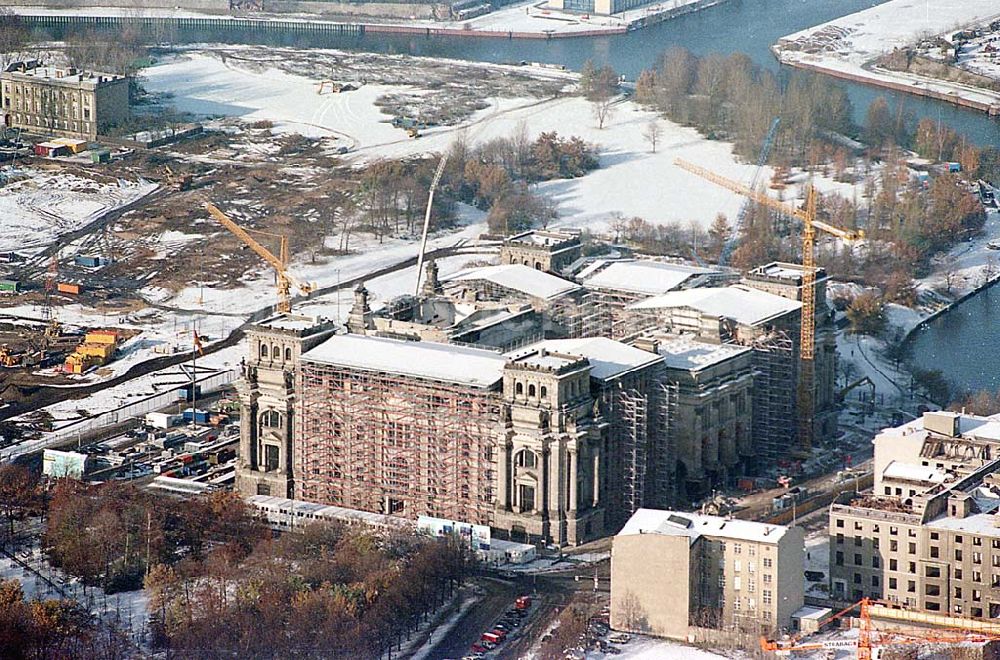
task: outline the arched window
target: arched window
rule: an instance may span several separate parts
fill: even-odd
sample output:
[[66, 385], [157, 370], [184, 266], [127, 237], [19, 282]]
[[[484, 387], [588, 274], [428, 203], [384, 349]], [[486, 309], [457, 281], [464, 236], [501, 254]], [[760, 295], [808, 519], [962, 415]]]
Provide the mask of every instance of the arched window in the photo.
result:
[[515, 391], [516, 395], [522, 395], [523, 393], [523, 384], [519, 382], [515, 384]]
[[286, 347], [285, 350], [285, 361], [291, 361], [292, 359], [292, 350], [290, 347]]
[[531, 469], [536, 468], [536, 455], [531, 451], [526, 449], [519, 452], [516, 456], [515, 464], [519, 467]]
[[531, 397], [535, 397], [536, 395], [536, 388], [534, 384], [529, 384], [528, 389], [528, 396]]
[[272, 345], [272, 359], [276, 360], [280, 359], [281, 355], [280, 348], [277, 344]]
[[260, 348], [260, 357], [263, 358], [267, 358], [268, 356], [268, 347], [265, 343], [261, 343]]
[[542, 270], [542, 264], [539, 262], [535, 262], [535, 269], [538, 270]]
[[543, 386], [540, 387], [540, 397], [544, 399], [545, 398], [547, 398], [547, 387], [543, 385]]
[[273, 410], [269, 410], [262, 413], [261, 418], [261, 426], [269, 428], [281, 428], [281, 414], [278, 412]]

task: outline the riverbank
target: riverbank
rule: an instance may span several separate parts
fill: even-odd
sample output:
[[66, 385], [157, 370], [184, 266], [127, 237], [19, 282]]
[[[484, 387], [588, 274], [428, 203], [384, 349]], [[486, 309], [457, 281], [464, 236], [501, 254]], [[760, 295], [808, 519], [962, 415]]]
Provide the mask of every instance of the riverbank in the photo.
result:
[[638, 8], [610, 15], [600, 15], [551, 9], [544, 0], [530, 0], [471, 18], [458, 20], [439, 20], [414, 14], [408, 17], [393, 15], [338, 15], [303, 13], [257, 13], [241, 16], [226, 15], [204, 9], [204, 3], [193, 3], [188, 9], [182, 4], [174, 8], [150, 8], [138, 10], [131, 6], [56, 8], [44, 6], [11, 6], [30, 27], [44, 29], [72, 24], [107, 29], [138, 25], [156, 34], [168, 35], [172, 30], [185, 29], [272, 32], [285, 31], [342, 34], [362, 36], [367, 33], [423, 36], [470, 37], [501, 39], [556, 39], [619, 35], [717, 5], [728, 0], [674, 0], [670, 2], [651, 3]]
[[929, 40], [932, 35], [940, 35], [947, 41], [953, 33], [963, 28], [985, 24], [1000, 16], [1000, 8], [994, 0], [967, 0], [958, 4], [942, 0], [929, 0], [921, 4], [905, 0], [890, 0], [890, 2], [783, 37], [772, 46], [772, 51], [782, 64], [827, 74], [838, 78], [944, 101], [983, 112], [991, 116], [1000, 116], [1000, 91], [904, 71], [895, 71], [876, 65], [878, 59], [897, 50], [911, 47], [921, 40]]

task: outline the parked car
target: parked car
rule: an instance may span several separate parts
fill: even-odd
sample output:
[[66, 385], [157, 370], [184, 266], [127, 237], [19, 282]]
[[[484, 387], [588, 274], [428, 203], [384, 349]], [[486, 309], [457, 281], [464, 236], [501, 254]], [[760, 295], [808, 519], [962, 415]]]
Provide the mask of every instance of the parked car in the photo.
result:
[[630, 634], [619, 632], [609, 635], [608, 640], [611, 642], [618, 644], [625, 644], [629, 642], [631, 638]]

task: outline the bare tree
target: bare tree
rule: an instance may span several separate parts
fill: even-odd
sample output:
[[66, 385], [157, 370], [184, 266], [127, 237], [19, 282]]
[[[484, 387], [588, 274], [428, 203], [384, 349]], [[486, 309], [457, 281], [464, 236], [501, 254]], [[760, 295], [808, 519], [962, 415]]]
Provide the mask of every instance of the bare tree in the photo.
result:
[[647, 124], [644, 130], [643, 135], [646, 140], [650, 145], [652, 153], [656, 153], [656, 148], [662, 134], [662, 130], [656, 118], [652, 118]]
[[29, 33], [20, 17], [7, 7], [0, 7], [0, 70], [5, 70], [10, 63], [17, 60], [29, 42]]
[[611, 95], [595, 98], [592, 102], [592, 107], [593, 115], [598, 124], [598, 129], [603, 129], [605, 125], [612, 117], [614, 113], [614, 104], [615, 98]]

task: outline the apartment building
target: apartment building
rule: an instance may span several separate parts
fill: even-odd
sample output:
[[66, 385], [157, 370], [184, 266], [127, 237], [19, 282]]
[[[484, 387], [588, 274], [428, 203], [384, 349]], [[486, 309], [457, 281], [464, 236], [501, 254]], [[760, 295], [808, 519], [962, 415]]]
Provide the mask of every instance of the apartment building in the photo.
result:
[[0, 103], [5, 125], [36, 133], [51, 134], [86, 139], [95, 139], [111, 127], [124, 121], [129, 117], [129, 80], [126, 76], [36, 65], [32, 63], [16, 63], [0, 74]]
[[764, 635], [790, 628], [792, 615], [802, 607], [804, 600], [802, 569], [804, 558], [804, 538], [802, 529], [683, 512], [639, 509], [613, 539], [611, 566], [611, 626], [615, 629], [686, 640], [692, 628], [737, 629]]
[[838, 600], [855, 601], [865, 596], [884, 599], [921, 612], [990, 618], [1000, 615], [1000, 418], [950, 412], [929, 412], [913, 422], [883, 431], [875, 438], [875, 478], [872, 493], [861, 496], [846, 495], [830, 506], [829, 522], [831, 593]]

